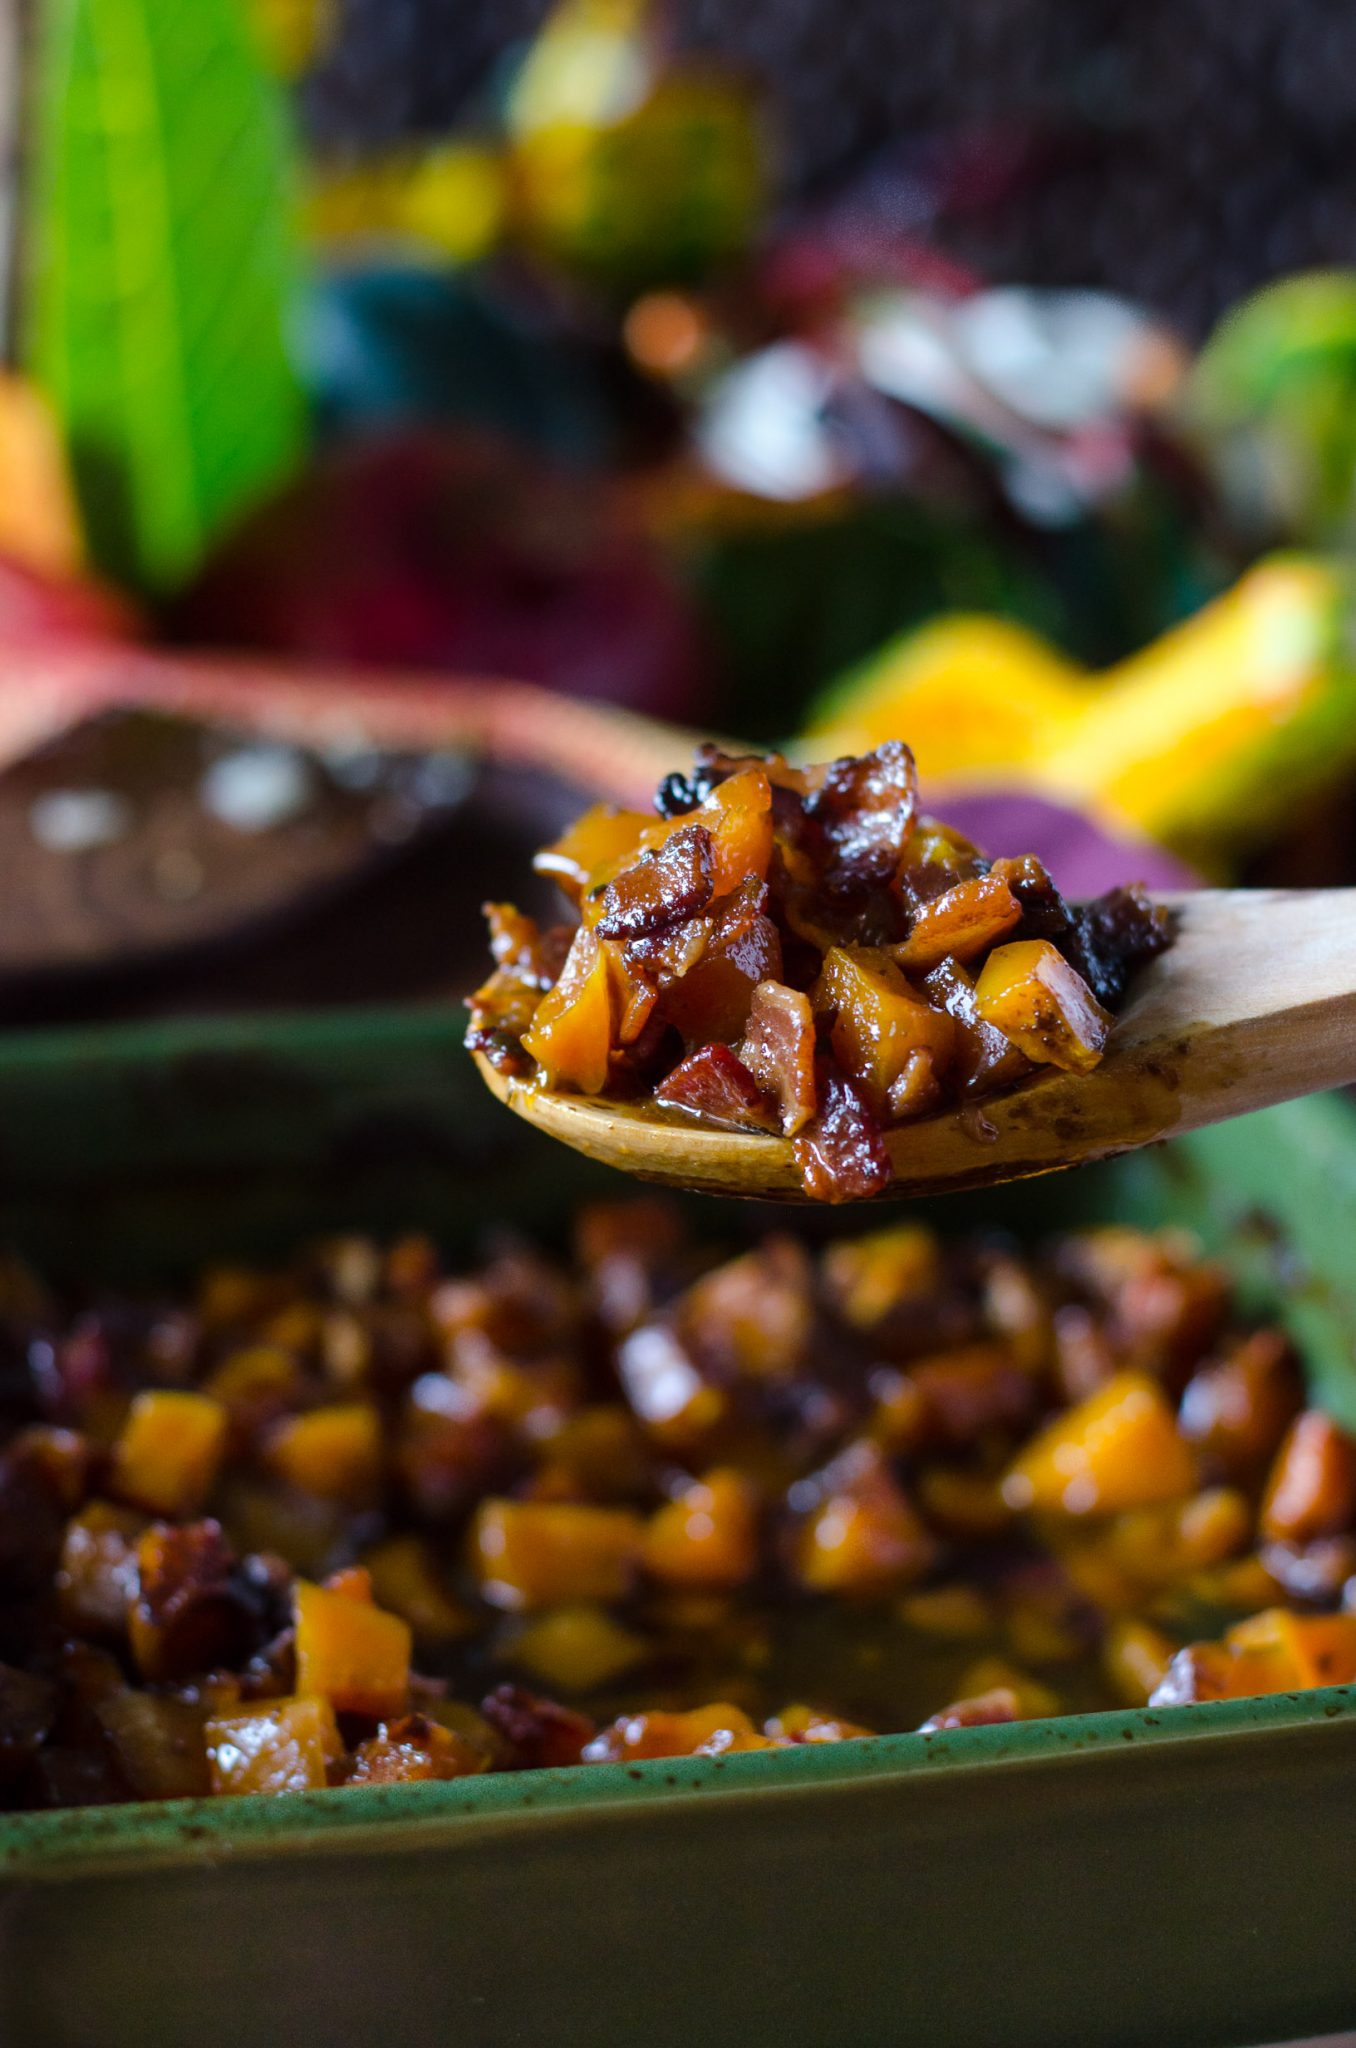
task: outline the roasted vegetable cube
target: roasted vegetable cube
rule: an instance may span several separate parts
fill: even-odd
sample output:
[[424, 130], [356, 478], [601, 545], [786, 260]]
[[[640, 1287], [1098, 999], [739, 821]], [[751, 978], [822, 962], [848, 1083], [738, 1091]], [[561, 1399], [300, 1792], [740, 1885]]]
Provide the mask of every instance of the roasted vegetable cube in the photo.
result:
[[539, 1065], [544, 1082], [552, 1088], [569, 1086], [591, 1095], [601, 1093], [606, 1084], [615, 1021], [614, 986], [605, 942], [583, 926], [576, 935], [558, 982], [542, 999], [522, 1040], [524, 1048]]
[[472, 1561], [484, 1597], [502, 1608], [527, 1609], [579, 1601], [610, 1601], [627, 1593], [640, 1559], [644, 1536], [644, 1522], [628, 1510], [562, 1502], [545, 1503], [499, 1499], [486, 1501], [475, 1516], [471, 1540]]
[[200, 1509], [210, 1493], [225, 1447], [228, 1416], [220, 1402], [197, 1392], [156, 1389], [137, 1394], [113, 1450], [113, 1483], [120, 1497], [155, 1514], [187, 1517]]
[[758, 1564], [758, 1502], [748, 1479], [736, 1469], [718, 1468], [683, 1488], [677, 1497], [658, 1509], [646, 1529], [643, 1565], [654, 1576], [674, 1585], [716, 1589], [739, 1586], [753, 1576]]
[[1096, 1000], [1084, 980], [1048, 940], [1037, 939], [1000, 946], [987, 958], [976, 984], [976, 1006], [980, 1019], [998, 1030], [1033, 1062], [1052, 1064], [1078, 1074], [1090, 1072], [1101, 1060], [1112, 1021]]
[[878, 949], [835, 947], [827, 955], [813, 998], [816, 1014], [826, 1021], [834, 1052], [847, 1075], [860, 1087], [868, 1104], [881, 1116], [892, 1113], [892, 1092], [905, 1076], [915, 1055], [925, 1055], [936, 1073], [945, 1072], [955, 1049], [955, 1030], [951, 1017], [922, 1001], [887, 954]]
[[1296, 1418], [1283, 1442], [1269, 1478], [1261, 1509], [1261, 1529], [1268, 1538], [1302, 1543], [1343, 1530], [1356, 1518], [1356, 1444], [1332, 1419], [1318, 1410], [1308, 1410]]
[[381, 1421], [374, 1405], [354, 1402], [312, 1409], [283, 1423], [268, 1442], [268, 1461], [276, 1473], [299, 1491], [355, 1508], [372, 1504], [380, 1489], [382, 1460]]
[[359, 1599], [303, 1581], [293, 1590], [298, 1690], [327, 1700], [334, 1709], [386, 1718], [403, 1711], [408, 1698], [412, 1632], [406, 1620]]
[[1029, 1443], [1012, 1465], [1004, 1482], [1004, 1495], [1011, 1507], [1071, 1516], [1104, 1515], [1180, 1497], [1192, 1491], [1196, 1478], [1194, 1462], [1160, 1386], [1142, 1373], [1126, 1372], [1118, 1374], [1086, 1400], [1054, 1420]]
[[212, 1718], [206, 1724], [205, 1738], [213, 1791], [219, 1794], [273, 1794], [322, 1788], [327, 1784], [329, 1766], [342, 1756], [343, 1751], [332, 1708], [327, 1700], [313, 1696], [264, 1702], [248, 1710]]
[[1002, 878], [989, 876], [964, 881], [920, 907], [906, 941], [892, 949], [897, 964], [909, 974], [924, 974], [949, 958], [963, 964], [984, 953], [1020, 921], [1023, 909]]

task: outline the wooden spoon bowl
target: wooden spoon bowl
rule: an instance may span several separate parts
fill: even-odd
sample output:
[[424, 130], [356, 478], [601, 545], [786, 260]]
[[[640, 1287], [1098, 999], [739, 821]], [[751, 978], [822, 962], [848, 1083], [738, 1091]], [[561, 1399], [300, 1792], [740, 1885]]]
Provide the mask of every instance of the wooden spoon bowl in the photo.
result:
[[[892, 1129], [886, 1137], [895, 1177], [880, 1199], [949, 1192], [1039, 1175], [1123, 1152], [1300, 1095], [1356, 1082], [1356, 889], [1312, 891], [1205, 891], [1179, 898], [1176, 944], [1143, 972], [1099, 1066], [1086, 1077], [1049, 1069], [990, 1099]], [[638, 1178], [697, 1191], [764, 1199], [807, 1201], [789, 1139], [703, 1127], [647, 1103], [630, 1104], [554, 1093], [504, 1075], [475, 1055], [486, 1085], [515, 1113], [575, 1149]]]

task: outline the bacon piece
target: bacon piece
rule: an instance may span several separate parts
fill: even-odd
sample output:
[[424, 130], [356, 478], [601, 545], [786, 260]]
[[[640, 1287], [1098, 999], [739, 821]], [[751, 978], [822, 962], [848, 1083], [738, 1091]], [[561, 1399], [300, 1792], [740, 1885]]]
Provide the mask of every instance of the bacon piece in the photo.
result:
[[732, 1046], [741, 1040], [749, 1017], [754, 989], [761, 981], [780, 978], [782, 969], [781, 942], [776, 926], [766, 914], [767, 885], [750, 876], [719, 910], [711, 935], [694, 965], [665, 992], [660, 1014], [678, 1029], [690, 1046], [699, 1047], [716, 1040]]
[[595, 1733], [595, 1724], [583, 1715], [515, 1684], [501, 1684], [482, 1701], [481, 1712], [508, 1749], [502, 1768], [513, 1769], [550, 1768], [577, 1764]]
[[753, 991], [746, 1033], [740, 1048], [740, 1058], [759, 1087], [777, 1101], [783, 1134], [794, 1137], [813, 1116], [817, 1103], [814, 1066], [817, 1034], [809, 997], [773, 979], [760, 982]]
[[826, 853], [824, 884], [830, 893], [853, 893], [887, 884], [899, 868], [917, 811], [917, 780], [912, 751], [900, 741], [888, 741], [873, 752], [857, 758], [846, 757], [829, 765], [818, 789], [806, 800], [806, 814], [818, 829]]
[[829, 1203], [868, 1198], [880, 1193], [890, 1184], [892, 1168], [880, 1125], [854, 1086], [831, 1060], [821, 1058], [816, 1064], [816, 1087], [820, 1107], [813, 1118], [793, 1140], [794, 1155], [811, 1198]]
[[712, 1042], [685, 1058], [655, 1090], [654, 1098], [661, 1106], [678, 1109], [723, 1128], [750, 1129], [774, 1132], [780, 1127], [777, 1111], [746, 1065], [729, 1046]]
[[657, 850], [644, 852], [638, 861], [607, 884], [603, 896], [603, 909], [595, 927], [601, 937], [618, 940], [638, 939], [662, 932], [704, 911], [712, 896], [714, 870], [712, 836], [702, 825], [692, 825], [672, 833]]

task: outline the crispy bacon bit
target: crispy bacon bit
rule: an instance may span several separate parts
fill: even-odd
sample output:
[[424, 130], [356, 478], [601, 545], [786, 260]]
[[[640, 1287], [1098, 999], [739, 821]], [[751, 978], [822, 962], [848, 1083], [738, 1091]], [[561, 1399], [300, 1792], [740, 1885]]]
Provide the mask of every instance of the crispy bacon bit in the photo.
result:
[[690, 1045], [719, 1040], [732, 1045], [742, 1038], [749, 1016], [754, 990], [760, 981], [779, 978], [783, 966], [777, 925], [764, 913], [768, 895], [765, 884], [750, 877], [728, 898], [696, 963], [682, 978], [673, 982], [665, 994], [661, 1012]]
[[594, 1735], [596, 1726], [588, 1717], [514, 1684], [501, 1684], [483, 1700], [481, 1712], [507, 1746], [505, 1769], [557, 1768], [577, 1764]]
[[[472, 999], [469, 1045], [504, 1071], [523, 1072], [514, 1045], [547, 1087], [633, 1100], [653, 1097], [731, 1127], [767, 1128], [735, 1065], [706, 1051], [722, 1046], [775, 1106], [783, 1136], [804, 1138], [823, 1107], [814, 1079], [815, 1057], [830, 1054], [877, 1126], [900, 1124], [1005, 1086], [1048, 1061], [1083, 1073], [1099, 1060], [1110, 1024], [1105, 1009], [1121, 999], [1131, 972], [1169, 942], [1169, 919], [1136, 888], [1118, 890], [1083, 909], [1071, 909], [1034, 855], [990, 862], [961, 834], [919, 811], [910, 749], [895, 740], [866, 755], [802, 770], [784, 761], [700, 747], [692, 774], [667, 776], [656, 797], [657, 822], [597, 805], [537, 860], [579, 910], [583, 926], [564, 957], [558, 931], [543, 933], [507, 906], [489, 906], [496, 971]], [[807, 1140], [805, 1155], [824, 1184], [874, 1187], [883, 1153], [859, 1133], [854, 1167], [843, 1165], [847, 1098], [839, 1098], [826, 1143], [838, 1167], [823, 1168], [824, 1147]]]
[[815, 1115], [793, 1140], [795, 1158], [812, 1198], [830, 1203], [871, 1198], [888, 1187], [892, 1171], [880, 1124], [868, 1108], [861, 1095], [831, 1059], [821, 1057], [816, 1066], [816, 1089], [819, 1107]]
[[129, 1616], [129, 1633], [139, 1668], [147, 1679], [164, 1681], [242, 1661], [258, 1634], [258, 1608], [242, 1578], [234, 1572], [231, 1554], [219, 1523], [206, 1520], [177, 1526], [157, 1523], [145, 1532], [138, 1546], [139, 1590]]
[[626, 940], [645, 938], [664, 931], [703, 911], [711, 899], [714, 873], [711, 833], [696, 824], [673, 833], [657, 851], [643, 853], [639, 861], [604, 887], [603, 912], [595, 927], [603, 938]]
[[774, 1132], [780, 1127], [777, 1112], [744, 1063], [728, 1045], [712, 1043], [685, 1058], [655, 1090], [654, 1100], [662, 1106], [680, 1110], [720, 1127]]
[[759, 1087], [777, 1101], [783, 1134], [794, 1137], [813, 1116], [817, 1103], [815, 1073], [816, 1029], [809, 996], [772, 979], [759, 982], [753, 992], [745, 1036], [740, 1047], [741, 1058]]
[[824, 881], [830, 893], [858, 893], [890, 884], [902, 860], [917, 810], [917, 780], [912, 752], [900, 741], [889, 741], [870, 754], [857, 758], [846, 757], [830, 764], [805, 809], [826, 850]]

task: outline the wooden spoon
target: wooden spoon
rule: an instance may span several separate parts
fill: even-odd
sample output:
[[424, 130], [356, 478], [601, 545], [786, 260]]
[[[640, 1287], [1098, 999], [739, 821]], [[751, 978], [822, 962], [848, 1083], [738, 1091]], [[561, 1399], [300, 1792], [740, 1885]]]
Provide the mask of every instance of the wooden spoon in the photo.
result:
[[[1295, 1097], [1356, 1081], [1356, 889], [1200, 892], [1174, 899], [1180, 920], [1175, 945], [1141, 974], [1098, 1068], [1082, 1077], [1047, 1068], [1002, 1095], [893, 1129], [886, 1136], [895, 1176], [885, 1195], [900, 1197], [969, 1188], [1042, 1174], [1119, 1153]], [[807, 1200], [788, 1139], [702, 1127], [648, 1104], [626, 1104], [555, 1093], [506, 1077], [476, 1055], [482, 1076], [495, 1095], [526, 1120], [576, 1149], [639, 1178], [711, 1193], [783, 1200]]]

